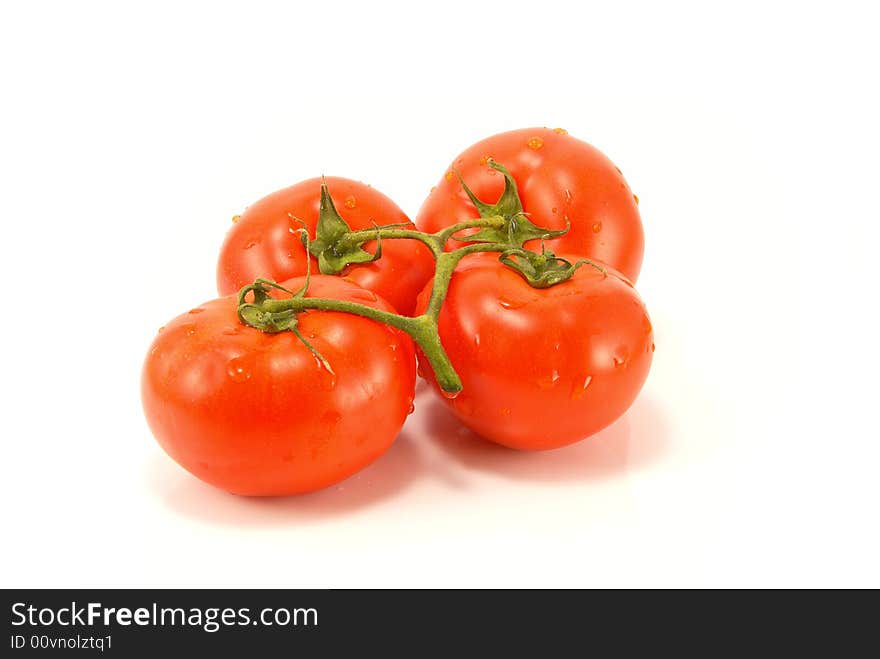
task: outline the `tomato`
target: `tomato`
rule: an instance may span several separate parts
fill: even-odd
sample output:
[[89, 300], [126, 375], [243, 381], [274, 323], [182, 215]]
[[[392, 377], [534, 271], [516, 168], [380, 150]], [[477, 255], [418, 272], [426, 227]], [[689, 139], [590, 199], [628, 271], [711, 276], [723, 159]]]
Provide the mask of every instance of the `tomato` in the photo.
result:
[[[422, 231], [435, 232], [447, 226], [480, 216], [452, 170], [457, 171], [468, 186], [482, 202], [495, 203], [503, 191], [504, 181], [502, 174], [487, 165], [489, 158], [506, 167], [516, 181], [524, 211], [535, 225], [553, 230], [563, 229], [570, 221], [570, 231], [563, 236], [546, 242], [552, 252], [578, 255], [605, 262], [635, 283], [641, 267], [644, 245], [643, 231], [637, 200], [617, 167], [596, 148], [569, 135], [563, 129], [529, 128], [498, 134], [478, 142], [459, 155], [429, 195], [417, 215], [416, 224]], [[525, 246], [534, 249], [538, 242], [530, 241]]]
[[[195, 476], [229, 492], [246, 495], [288, 495], [316, 490], [342, 480], [376, 460], [393, 442], [411, 408], [415, 379], [414, 347], [408, 335], [368, 319], [344, 313], [314, 311], [301, 314], [298, 329], [327, 361], [330, 371], [291, 331], [269, 334], [238, 322], [236, 296], [212, 300], [172, 320], [161, 330], [151, 346], [142, 373], [142, 401], [149, 425], [164, 451]], [[332, 297], [391, 311], [391, 306], [373, 293], [341, 277], [313, 275], [307, 297]], [[291, 291], [302, 287], [303, 277], [284, 283]]]
[[[321, 179], [314, 177], [266, 196], [247, 208], [229, 230], [221, 250], [217, 268], [217, 286], [221, 295], [232, 294], [260, 277], [278, 281], [305, 274], [307, 254], [296, 231], [302, 227], [296, 220], [303, 221], [313, 239], [318, 219]], [[388, 301], [402, 314], [411, 314], [417, 294], [433, 274], [433, 257], [425, 246], [413, 240], [387, 240], [382, 242], [382, 257], [373, 263], [352, 265], [343, 273], [361, 286], [375, 292]], [[344, 178], [327, 177], [328, 189], [338, 211], [352, 230], [370, 229], [375, 225], [406, 223], [410, 220], [391, 199], [366, 184]], [[375, 242], [367, 242], [364, 247], [367, 251], [375, 252]], [[312, 270], [317, 273], [317, 261], [312, 257]]]
[[[467, 426], [485, 438], [516, 449], [531, 450], [552, 449], [581, 440], [609, 425], [629, 408], [647, 377], [654, 348], [652, 327], [644, 305], [628, 280], [612, 270], [600, 271], [588, 265], [581, 266], [569, 280], [548, 288], [532, 288], [520, 275], [498, 261], [497, 255], [466, 256], [453, 274], [447, 298], [439, 319], [440, 338], [464, 387], [454, 399], [443, 398], [457, 417]], [[419, 297], [417, 309], [424, 309], [431, 290], [429, 284]], [[430, 367], [420, 359], [420, 370], [436, 387]]]

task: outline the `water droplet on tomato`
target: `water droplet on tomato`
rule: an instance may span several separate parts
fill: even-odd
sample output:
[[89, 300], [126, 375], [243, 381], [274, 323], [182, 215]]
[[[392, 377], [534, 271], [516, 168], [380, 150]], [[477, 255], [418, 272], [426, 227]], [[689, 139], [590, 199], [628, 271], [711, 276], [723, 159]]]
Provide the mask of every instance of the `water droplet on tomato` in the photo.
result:
[[437, 186], [432, 186], [430, 190], [430, 193], [433, 193], [437, 188]]
[[408, 405], [407, 414], [408, 415], [412, 414], [413, 413], [415, 409], [414, 402], [410, 401]]
[[597, 222], [593, 223], [592, 228], [593, 233], [599, 233], [602, 229], [602, 222]]
[[319, 370], [323, 371], [328, 376], [324, 381], [328, 387], [332, 389], [336, 384], [336, 375], [332, 368], [316, 355], [312, 355]]
[[206, 309], [198, 307], [200, 308], [194, 308], [192, 309], [187, 313], [192, 314], [196, 314], [203, 313]]
[[245, 382], [251, 378], [251, 373], [244, 359], [239, 357], [230, 360], [227, 364], [227, 374], [234, 382], [241, 383]]
[[474, 336], [474, 344], [477, 348], [478, 347], [480, 346], [481, 338], [478, 332]]
[[557, 370], [553, 369], [551, 373], [547, 376], [540, 378], [537, 383], [540, 389], [547, 389], [551, 388], [556, 385], [556, 384], [560, 378], [560, 376]]
[[563, 128], [558, 127], [553, 129], [553, 132], [560, 135], [564, 135], [569, 134], [567, 130]]
[[248, 250], [256, 246], [257, 242], [255, 241], [249, 241], [244, 247], [245, 250]]
[[352, 209], [357, 206], [357, 200], [354, 195], [350, 195], [345, 198], [344, 204], [346, 208]]
[[558, 208], [556, 207], [552, 207], [551, 210], [552, 213], [554, 214], [558, 213]]
[[452, 400], [456, 399], [459, 395], [460, 391], [449, 392], [444, 390], [441, 390], [441, 394], [447, 399]]
[[241, 326], [234, 326], [232, 327], [225, 328], [222, 332], [223, 335], [238, 335], [241, 331]]
[[165, 326], [161, 326], [158, 330], [159, 333], [160, 331], [160, 333], [165, 330], [166, 327]]
[[613, 357], [613, 363], [615, 368], [620, 368], [625, 366], [629, 358], [629, 350], [626, 346], [620, 345], [615, 351]]
[[237, 223], [239, 220], [241, 216], [239, 215], [234, 215], [232, 218], [232, 223]]
[[453, 179], [454, 175], [454, 174], [450, 169], [445, 175], [445, 177], [447, 181], [451, 181]]
[[569, 189], [565, 189], [564, 191], [565, 199], [565, 203], [567, 204], [571, 204], [573, 199], [573, 195]]
[[501, 414], [504, 416], [510, 416], [511, 412], [511, 409], [509, 408], [504, 408], [501, 410]]
[[634, 200], [636, 204], [637, 206], [640, 202], [638, 195], [634, 194], [633, 195]]
[[528, 147], [534, 150], [538, 150], [542, 148], [544, 143], [540, 137], [532, 137], [527, 143]]
[[653, 353], [655, 350], [655, 345], [653, 342], [650, 347], [650, 351]]
[[580, 400], [585, 394], [592, 380], [592, 375], [587, 375], [582, 379], [576, 380], [573, 385], [570, 394], [571, 400]]
[[514, 301], [502, 296], [498, 300], [501, 307], [505, 309], [517, 309], [522, 307], [528, 302], [524, 301]]

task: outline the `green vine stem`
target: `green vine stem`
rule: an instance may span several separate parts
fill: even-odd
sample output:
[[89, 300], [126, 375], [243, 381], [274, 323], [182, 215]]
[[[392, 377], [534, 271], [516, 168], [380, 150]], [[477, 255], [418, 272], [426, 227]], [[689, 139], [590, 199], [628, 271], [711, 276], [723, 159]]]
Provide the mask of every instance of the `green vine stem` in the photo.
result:
[[[240, 290], [238, 315], [242, 323], [267, 332], [293, 331], [322, 362], [327, 362], [302, 336], [297, 328], [297, 314], [311, 310], [343, 312], [363, 317], [397, 328], [410, 336], [431, 364], [438, 384], [447, 395], [454, 396], [462, 389], [462, 382], [451, 363], [439, 336], [438, 321], [456, 266], [468, 255], [483, 252], [500, 252], [502, 263], [521, 274], [528, 283], [537, 288], [555, 285], [568, 279], [583, 262], [573, 265], [544, 250], [540, 254], [524, 250], [523, 244], [526, 240], [560, 235], [568, 230], [552, 231], [534, 226], [523, 214], [514, 179], [502, 165], [490, 161], [489, 165], [506, 176], [505, 190], [497, 203], [492, 206], [479, 201], [462, 180], [464, 189], [480, 214], [479, 218], [458, 223], [434, 233], [426, 233], [396, 225], [377, 226], [372, 229], [352, 231], [336, 209], [326, 185], [322, 183], [321, 211], [315, 240], [310, 240], [305, 228], [298, 231], [306, 250], [317, 257], [322, 274], [340, 274], [349, 264], [369, 262], [381, 258], [381, 241], [401, 239], [417, 240], [429, 248], [435, 260], [435, 273], [430, 297], [424, 313], [413, 318], [344, 300], [305, 297], [310, 275], [308, 267], [305, 285], [297, 292], [289, 291], [271, 281], [260, 279]], [[270, 289], [279, 289], [291, 294], [290, 298], [277, 299], [269, 295]], [[451, 239], [470, 243], [447, 252], [446, 245]], [[376, 252], [371, 255], [362, 248], [368, 241], [378, 241]], [[474, 234], [460, 239], [455, 235], [466, 229], [480, 229]]]
[[[310, 298], [298, 293], [289, 298], [277, 299], [262, 295], [256, 296], [256, 290], [265, 291], [265, 286], [280, 288], [272, 282], [260, 280], [255, 284], [244, 288], [239, 296], [240, 309], [247, 309], [251, 313], [239, 313], [240, 318], [247, 324], [267, 332], [290, 330], [299, 335], [295, 325], [296, 314], [311, 310], [344, 312], [370, 319], [396, 328], [408, 334], [418, 346], [430, 363], [438, 383], [443, 391], [452, 396], [463, 389], [460, 379], [451, 363], [439, 337], [438, 322], [440, 310], [447, 294], [452, 274], [460, 261], [467, 255], [480, 252], [502, 252], [508, 246], [501, 244], [474, 244], [448, 252], [441, 252], [437, 258], [435, 278], [427, 310], [421, 316], [411, 317], [401, 315], [353, 302], [326, 298]], [[256, 297], [252, 303], [247, 301], [247, 293], [253, 291]], [[402, 236], [390, 235], [385, 238], [397, 238]], [[323, 356], [316, 355], [324, 362]], [[306, 344], [314, 353], [314, 348]]]
[[[465, 221], [451, 226], [432, 234], [411, 230], [381, 227], [351, 232], [346, 237], [346, 241], [356, 245], [370, 240], [405, 239], [412, 239], [420, 241], [428, 247], [437, 260], [444, 254], [445, 245], [454, 234], [470, 228], [504, 228], [505, 220], [501, 215], [485, 218]], [[498, 251], [496, 250], [482, 250], [486, 251]]]

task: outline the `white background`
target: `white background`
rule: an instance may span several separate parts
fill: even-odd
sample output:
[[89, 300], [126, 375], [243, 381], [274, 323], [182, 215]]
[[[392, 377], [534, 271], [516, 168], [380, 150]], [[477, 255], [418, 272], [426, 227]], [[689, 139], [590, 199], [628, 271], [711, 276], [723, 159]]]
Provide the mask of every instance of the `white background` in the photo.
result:
[[[217, 3], [5, 3], [0, 11], [0, 198], [4, 300], [2, 332], [2, 586], [880, 586], [877, 279], [878, 199], [878, 46], [868, 3], [601, 3], [601, 9], [570, 2], [445, 2], [439, 3], [246, 3], [234, 10]], [[657, 352], [647, 385], [629, 413], [601, 435], [573, 447], [545, 454], [520, 454], [492, 447], [459, 430], [425, 390], [394, 448], [378, 463], [336, 488], [300, 498], [254, 501], [226, 495], [195, 480], [162, 453], [142, 419], [138, 375], [148, 344], [162, 323], [214, 295], [214, 260], [231, 216], [267, 192], [320, 173], [364, 179], [396, 200], [411, 216], [457, 152], [489, 134], [530, 125], [560, 126], [600, 147], [620, 166], [640, 200], [648, 242], [639, 288], [655, 321]]]

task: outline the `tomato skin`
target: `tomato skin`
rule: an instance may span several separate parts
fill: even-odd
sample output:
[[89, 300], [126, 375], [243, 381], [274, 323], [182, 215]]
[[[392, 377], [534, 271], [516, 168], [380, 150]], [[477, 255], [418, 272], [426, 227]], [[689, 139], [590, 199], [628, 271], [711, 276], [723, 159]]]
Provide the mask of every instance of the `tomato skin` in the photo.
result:
[[[313, 239], [318, 221], [321, 179], [313, 178], [277, 191], [252, 204], [242, 213], [229, 231], [222, 246], [217, 267], [217, 287], [221, 295], [233, 294], [259, 277], [278, 281], [306, 274], [306, 252], [296, 231], [302, 227], [291, 216], [303, 221]], [[413, 240], [387, 240], [382, 243], [383, 256], [374, 263], [350, 266], [344, 274], [363, 287], [375, 292], [388, 301], [402, 314], [411, 314], [416, 297], [426, 281], [433, 276], [433, 257], [425, 246]], [[366, 184], [345, 178], [326, 177], [328, 188], [338, 212], [353, 230], [368, 229], [377, 224], [407, 223], [411, 221], [392, 200]], [[375, 252], [375, 242], [367, 242], [364, 249]], [[317, 272], [317, 260], [312, 256], [312, 271]]]
[[[485, 163], [491, 158], [508, 169], [516, 181], [524, 210], [535, 225], [554, 230], [565, 228], [567, 217], [571, 225], [568, 234], [546, 242], [548, 250], [582, 256], [604, 262], [635, 282], [640, 271], [644, 248], [644, 236], [637, 201], [618, 168], [596, 148], [558, 129], [528, 128], [497, 134], [474, 144], [459, 155], [424, 202], [415, 222], [421, 231], [435, 232], [449, 225], [478, 217], [478, 213], [464, 191], [452, 169], [457, 171], [480, 200], [489, 203], [497, 201], [504, 188], [504, 176]], [[531, 241], [525, 245], [535, 250], [539, 242]], [[450, 242], [448, 248], [458, 246]]]
[[[497, 261], [497, 255], [478, 255], [465, 258], [454, 273], [439, 323], [440, 336], [452, 363], [461, 378], [464, 389], [453, 399], [443, 398], [457, 417], [468, 427], [488, 440], [519, 450], [549, 450], [581, 440], [609, 425], [630, 407], [648, 375], [654, 348], [652, 327], [643, 303], [627, 280], [610, 269], [606, 274], [584, 265], [568, 281], [546, 289], [534, 289], [515, 272]], [[419, 370], [439, 391], [429, 366], [420, 356]], [[431, 290], [429, 284], [419, 297], [418, 310], [424, 309]]]
[[[349, 314], [330, 312], [310, 312], [300, 315], [299, 329], [330, 363], [333, 373], [328, 372], [292, 332], [271, 334], [240, 324], [236, 316], [236, 297], [230, 296], [210, 301], [172, 320], [159, 332], [148, 353], [142, 373], [142, 400], [148, 424], [162, 447], [174, 460], [202, 480], [235, 494], [264, 496], [297, 494], [326, 487], [347, 477], [371, 463], [388, 449], [401, 429], [413, 399], [415, 379], [414, 348], [409, 336], [376, 322]], [[313, 275], [308, 296], [349, 300], [387, 310], [392, 307], [372, 293], [342, 278]], [[293, 290], [302, 286], [303, 277], [284, 283]]]

